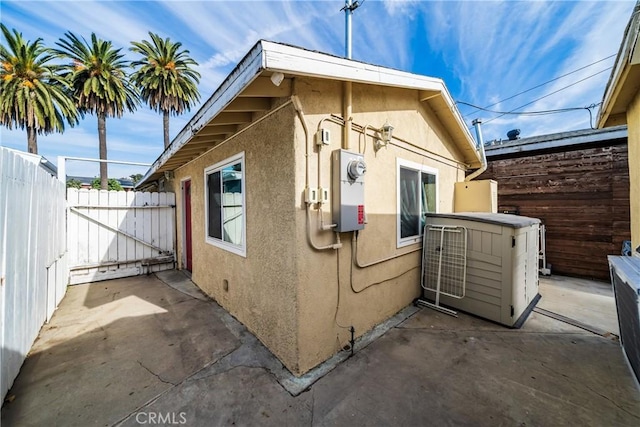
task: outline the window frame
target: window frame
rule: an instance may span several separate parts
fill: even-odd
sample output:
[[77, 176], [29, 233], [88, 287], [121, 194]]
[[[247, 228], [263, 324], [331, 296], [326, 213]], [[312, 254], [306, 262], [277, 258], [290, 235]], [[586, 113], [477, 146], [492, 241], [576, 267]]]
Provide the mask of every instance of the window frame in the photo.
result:
[[[227, 158], [204, 169], [204, 189], [205, 211], [204, 220], [205, 242], [219, 248], [241, 256], [246, 258], [246, 180], [245, 153], [244, 151]], [[238, 163], [241, 165], [242, 177], [241, 181], [242, 203], [242, 244], [235, 244], [209, 235], [209, 186], [208, 179], [209, 175], [218, 172], [222, 173], [223, 169]], [[220, 216], [222, 221], [224, 220], [222, 211]], [[223, 232], [224, 234], [224, 225], [221, 225]]]
[[[405, 237], [401, 237], [402, 230], [401, 176], [401, 168], [418, 172], [418, 180], [422, 183], [422, 174], [425, 173], [435, 177], [435, 213], [439, 213], [439, 173], [438, 169], [414, 162], [398, 158], [396, 160], [396, 197], [397, 201], [396, 222], [396, 236], [397, 248], [403, 247], [422, 242], [423, 236], [423, 229], [419, 228], [419, 234]], [[422, 198], [418, 197], [421, 205], [420, 210], [422, 214]]]

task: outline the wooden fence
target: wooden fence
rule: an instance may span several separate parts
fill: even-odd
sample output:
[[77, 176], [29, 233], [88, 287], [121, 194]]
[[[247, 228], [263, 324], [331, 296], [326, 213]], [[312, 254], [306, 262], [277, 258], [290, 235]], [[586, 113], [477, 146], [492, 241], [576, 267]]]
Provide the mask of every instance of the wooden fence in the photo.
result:
[[65, 185], [40, 167], [40, 157], [0, 147], [0, 371], [0, 392], [3, 399], [18, 373], [41, 327], [50, 317], [65, 293], [68, 275], [65, 252]]
[[594, 147], [574, 146], [559, 152], [523, 153], [515, 157], [493, 159], [490, 155], [488, 170], [478, 179], [494, 179], [498, 181], [498, 199], [499, 211], [513, 211], [525, 216], [540, 218], [546, 226], [546, 261], [552, 265], [552, 273], [606, 280], [610, 278], [607, 256], [621, 254], [623, 240], [630, 240], [629, 184], [627, 144], [614, 141], [609, 145]]
[[174, 268], [175, 244], [175, 193], [158, 193], [68, 189], [67, 194], [68, 209], [67, 240], [69, 256], [70, 284], [76, 284], [130, 276]]

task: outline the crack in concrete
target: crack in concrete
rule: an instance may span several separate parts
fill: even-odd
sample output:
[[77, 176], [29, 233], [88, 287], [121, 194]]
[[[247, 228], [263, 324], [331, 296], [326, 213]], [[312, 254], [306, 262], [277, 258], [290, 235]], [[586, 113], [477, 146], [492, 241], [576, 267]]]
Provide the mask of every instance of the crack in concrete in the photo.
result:
[[593, 389], [588, 385], [586, 384], [581, 384], [583, 385], [589, 390], [595, 394], [599, 396], [608, 401], [616, 407], [626, 413], [637, 419], [640, 419], [640, 416], [637, 415], [629, 411], [623, 407], [621, 406], [612, 399], [605, 395], [604, 395]]
[[262, 370], [266, 373], [270, 372], [265, 367], [261, 366], [257, 366], [240, 364], [230, 365], [225, 368], [218, 370], [215, 372], [207, 375], [203, 377], [197, 378], [197, 380], [207, 379], [216, 376], [228, 373], [238, 368], [242, 368]]
[[240, 345], [216, 361], [192, 376], [188, 380], [197, 380], [209, 378], [223, 373], [228, 372], [236, 367], [258, 368], [263, 369], [272, 375], [280, 385], [276, 372], [284, 368], [263, 345], [261, 342], [247, 331], [240, 331]]
[[230, 364], [230, 368], [223, 371], [218, 371], [214, 368], [214, 372], [203, 375], [199, 375], [205, 370], [211, 369], [222, 363], [234, 353], [238, 351], [243, 345], [242, 343], [241, 345], [233, 349], [226, 353], [220, 358], [213, 362], [208, 364], [202, 368], [185, 379], [184, 382], [188, 382], [197, 381], [209, 378], [223, 372], [227, 372], [235, 367]]
[[121, 425], [135, 414], [156, 402], [166, 394], [175, 388], [187, 382], [198, 378], [193, 378], [199, 373], [217, 363], [223, 358], [236, 351], [240, 347], [236, 347], [221, 358], [207, 364], [193, 373], [189, 375], [177, 383], [173, 383], [165, 380], [145, 366], [138, 360], [137, 362], [146, 370], [164, 383], [172, 385], [172, 386], [163, 391], [138, 407], [113, 424], [112, 427], [116, 427]]
[[174, 383], [166, 380], [162, 378], [159, 374], [157, 374], [147, 367], [139, 360], [137, 360], [137, 363], [143, 368], [162, 382], [166, 384], [169, 384], [175, 386], [178, 385]]
[[[212, 361], [175, 384], [165, 380], [150, 370], [139, 361], [140, 365], [161, 381], [173, 385], [131, 412], [113, 425], [116, 426], [121, 425], [139, 411], [156, 402], [166, 394], [175, 388], [188, 382], [204, 379], [242, 367], [264, 370], [272, 375], [278, 384], [282, 385], [275, 372], [277, 363], [282, 370], [283, 368], [280, 363], [275, 361], [270, 352], [240, 322], [230, 315], [212, 299], [208, 299], [207, 302], [213, 302], [215, 315], [221, 320], [224, 325], [238, 340], [240, 344], [217, 359]], [[193, 299], [198, 299], [191, 295], [181, 292]], [[189, 301], [188, 297], [183, 301]]]
[[640, 416], [631, 412], [625, 408], [621, 406], [612, 399], [607, 396], [602, 394], [591, 387], [587, 384], [580, 381], [569, 376], [550, 367], [543, 363], [540, 365], [557, 375], [559, 375], [565, 378], [567, 382], [576, 383], [587, 388], [588, 390], [606, 400], [622, 411], [628, 414], [637, 419], [640, 419]]
[[315, 408], [315, 394], [313, 389], [311, 389], [311, 413], [310, 426], [313, 427], [314, 422]]

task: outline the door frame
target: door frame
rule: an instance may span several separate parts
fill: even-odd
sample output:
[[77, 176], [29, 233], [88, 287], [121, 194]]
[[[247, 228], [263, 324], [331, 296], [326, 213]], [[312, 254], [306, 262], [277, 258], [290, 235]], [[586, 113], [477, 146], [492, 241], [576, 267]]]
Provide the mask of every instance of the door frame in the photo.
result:
[[[189, 269], [187, 261], [188, 244], [191, 243], [191, 254], [192, 252], [193, 235], [189, 240], [187, 237], [187, 212], [189, 213], [189, 221], [191, 225], [191, 232], [193, 231], [192, 210], [191, 198], [192, 192], [192, 180], [190, 176], [188, 176], [180, 180], [181, 185], [182, 207], [182, 226], [181, 224], [182, 232], [182, 242], [181, 246], [182, 250], [181, 258], [182, 264], [182, 269], [192, 272], [193, 266], [192, 264]], [[190, 194], [188, 198], [189, 204], [189, 209], [187, 210], [187, 202], [186, 189], [187, 181], [189, 186]], [[191, 262], [193, 265], [193, 256]]]

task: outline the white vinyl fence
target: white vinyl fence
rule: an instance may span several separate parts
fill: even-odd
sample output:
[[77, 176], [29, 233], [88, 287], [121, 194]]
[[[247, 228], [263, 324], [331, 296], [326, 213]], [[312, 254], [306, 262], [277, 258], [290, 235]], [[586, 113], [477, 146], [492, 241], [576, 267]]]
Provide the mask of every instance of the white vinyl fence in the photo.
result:
[[174, 268], [175, 244], [175, 193], [158, 193], [67, 189], [68, 210], [67, 225], [68, 233], [67, 237], [69, 257], [70, 284], [76, 284], [131, 276]]
[[65, 185], [40, 167], [40, 157], [0, 147], [0, 375], [0, 392], [3, 400], [16, 377], [41, 327], [50, 317], [65, 293], [68, 276], [65, 252]]

